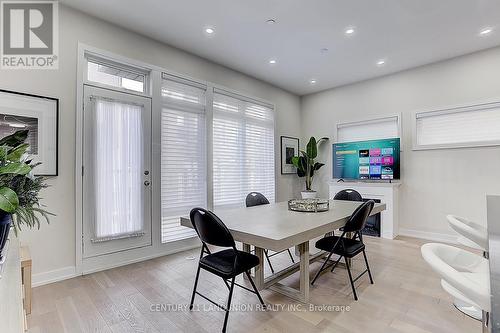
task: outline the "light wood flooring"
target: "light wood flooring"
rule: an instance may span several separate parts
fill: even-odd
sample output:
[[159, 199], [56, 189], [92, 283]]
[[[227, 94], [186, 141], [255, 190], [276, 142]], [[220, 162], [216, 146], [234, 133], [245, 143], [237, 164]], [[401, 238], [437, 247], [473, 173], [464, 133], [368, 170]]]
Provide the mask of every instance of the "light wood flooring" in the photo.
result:
[[[432, 272], [420, 255], [420, 247], [425, 241], [403, 237], [393, 240], [366, 237], [367, 253], [375, 282], [372, 286], [366, 275], [356, 282], [359, 300], [354, 302], [346, 270], [340, 266], [334, 273], [327, 272], [318, 279], [311, 291], [311, 304], [349, 306], [349, 311], [309, 311], [306, 305], [300, 309], [286, 308], [287, 304], [298, 304], [288, 298], [267, 290], [261, 292], [266, 303], [285, 306], [283, 310], [269, 311], [233, 311], [229, 316], [227, 332], [327, 332], [350, 333], [360, 332], [381, 333], [461, 333], [480, 332], [480, 323], [471, 319], [460, 313], [453, 307], [450, 296], [441, 289], [438, 276]], [[33, 289], [33, 312], [28, 317], [29, 333], [84, 332], [220, 332], [225, 314], [219, 311], [201, 311], [190, 312], [182, 308], [177, 311], [151, 311], [153, 304], [177, 304], [186, 306], [189, 302], [196, 270], [199, 249], [197, 249], [63, 281]], [[198, 290], [223, 304], [228, 292], [220, 279], [202, 270]], [[236, 287], [232, 305], [258, 305], [256, 296]], [[290, 263], [289, 254], [283, 253], [272, 258], [275, 268], [279, 269]], [[361, 272], [365, 267], [361, 256], [353, 261], [354, 272]], [[283, 281], [296, 287], [299, 282], [297, 273]], [[311, 266], [311, 278], [319, 267], [319, 261]], [[208, 302], [197, 296], [195, 303], [208, 306]]]

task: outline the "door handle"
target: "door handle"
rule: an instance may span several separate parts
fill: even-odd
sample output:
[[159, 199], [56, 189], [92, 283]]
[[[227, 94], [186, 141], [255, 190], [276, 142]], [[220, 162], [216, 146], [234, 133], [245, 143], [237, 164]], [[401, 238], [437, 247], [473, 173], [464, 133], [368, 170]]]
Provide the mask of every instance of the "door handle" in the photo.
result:
[[144, 181], [144, 185], [147, 186], [151, 185], [150, 184], [150, 181], [146, 181], [148, 180]]

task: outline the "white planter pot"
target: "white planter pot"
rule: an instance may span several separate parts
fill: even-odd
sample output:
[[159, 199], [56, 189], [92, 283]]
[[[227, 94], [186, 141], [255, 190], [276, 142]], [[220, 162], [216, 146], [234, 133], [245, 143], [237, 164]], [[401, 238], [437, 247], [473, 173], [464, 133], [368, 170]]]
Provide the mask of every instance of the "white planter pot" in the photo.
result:
[[301, 191], [302, 200], [303, 199], [315, 199], [317, 196], [317, 191]]

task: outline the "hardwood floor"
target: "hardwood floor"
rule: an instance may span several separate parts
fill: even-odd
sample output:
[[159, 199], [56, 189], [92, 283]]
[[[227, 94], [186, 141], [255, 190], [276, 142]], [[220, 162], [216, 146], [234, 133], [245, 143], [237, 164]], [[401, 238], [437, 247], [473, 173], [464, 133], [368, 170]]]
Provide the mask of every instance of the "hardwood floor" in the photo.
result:
[[[229, 314], [228, 332], [327, 332], [350, 333], [360, 332], [381, 333], [437, 332], [441, 333], [480, 332], [480, 323], [465, 316], [455, 309], [448, 294], [441, 289], [439, 278], [430, 269], [420, 256], [420, 247], [425, 241], [403, 237], [393, 240], [366, 237], [367, 252], [375, 284], [370, 285], [367, 274], [356, 282], [359, 301], [354, 301], [345, 268], [340, 267], [333, 273], [327, 272], [318, 279], [311, 291], [311, 305], [321, 306], [310, 312], [309, 305], [299, 305], [286, 297], [267, 290], [261, 292], [265, 302], [272, 305], [272, 309], [267, 311], [249, 311], [243, 307], [258, 306], [257, 297], [237, 287], [234, 291], [233, 306], [240, 307]], [[192, 312], [187, 310], [195, 275], [199, 249], [168, 256], [63, 281], [33, 289], [33, 312], [28, 317], [29, 333], [82, 332], [220, 332], [225, 314], [214, 309], [203, 309], [211, 304], [198, 296], [194, 302], [200, 306]], [[215, 276], [202, 271], [199, 284], [200, 291], [224, 305], [228, 291], [222, 281]], [[291, 263], [287, 252], [271, 258], [276, 271]], [[364, 270], [364, 264], [361, 256], [353, 261], [355, 274]], [[291, 285], [298, 285], [298, 272], [283, 281]], [[345, 306], [345, 312], [334, 308], [326, 309], [322, 305]], [[311, 275], [319, 268], [320, 262], [312, 264]], [[169, 311], [165, 311], [168, 304], [173, 305]]]

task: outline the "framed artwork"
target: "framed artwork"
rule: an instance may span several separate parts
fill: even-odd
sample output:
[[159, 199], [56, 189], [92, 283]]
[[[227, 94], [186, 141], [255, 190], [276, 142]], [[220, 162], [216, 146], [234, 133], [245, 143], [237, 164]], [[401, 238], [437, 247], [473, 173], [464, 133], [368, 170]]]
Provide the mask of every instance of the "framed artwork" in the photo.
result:
[[0, 138], [1, 138], [23, 129], [30, 130], [27, 141], [30, 145], [30, 149], [28, 152], [34, 161], [43, 163], [34, 169], [34, 174], [48, 176], [57, 176], [58, 172], [58, 116], [59, 100], [54, 98], [16, 92], [4, 90], [0, 90]]
[[281, 136], [281, 174], [296, 174], [296, 169], [292, 163], [292, 157], [299, 156], [299, 139], [297, 138], [289, 137], [285, 136]]

